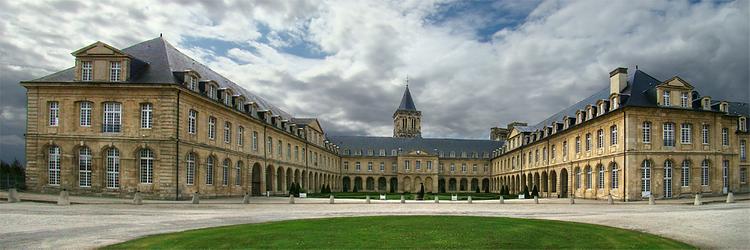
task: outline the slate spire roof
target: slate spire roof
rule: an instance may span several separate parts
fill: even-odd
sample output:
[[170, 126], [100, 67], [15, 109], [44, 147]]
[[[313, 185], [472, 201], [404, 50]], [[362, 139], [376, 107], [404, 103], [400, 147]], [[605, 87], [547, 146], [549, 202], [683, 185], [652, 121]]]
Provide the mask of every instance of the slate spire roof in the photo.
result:
[[397, 110], [417, 111], [413, 100], [409, 90], [408, 85], [407, 85], [400, 104]]

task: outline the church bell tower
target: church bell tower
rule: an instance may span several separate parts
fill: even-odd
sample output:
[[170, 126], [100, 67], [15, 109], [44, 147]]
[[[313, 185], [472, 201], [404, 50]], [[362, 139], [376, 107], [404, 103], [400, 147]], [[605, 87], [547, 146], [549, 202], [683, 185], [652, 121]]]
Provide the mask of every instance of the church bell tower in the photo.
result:
[[408, 83], [408, 77], [406, 88], [399, 106], [393, 115], [393, 125], [394, 123], [393, 134], [393, 138], [421, 138], [421, 111], [417, 110], [409, 90]]

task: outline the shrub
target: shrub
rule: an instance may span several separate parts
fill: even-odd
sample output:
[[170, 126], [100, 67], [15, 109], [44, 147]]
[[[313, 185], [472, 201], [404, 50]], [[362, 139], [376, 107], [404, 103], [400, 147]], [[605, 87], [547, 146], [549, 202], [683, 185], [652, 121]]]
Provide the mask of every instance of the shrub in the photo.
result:
[[355, 185], [353, 189], [354, 194], [355, 193], [359, 192], [357, 185]]
[[530, 197], [528, 187], [527, 185], [524, 185], [523, 194], [525, 198], [529, 198]]
[[532, 189], [532, 191], [531, 196], [534, 197], [534, 196], [538, 197], [539, 195], [538, 187], [535, 184]]
[[327, 193], [331, 193], [332, 192], [330, 186], [330, 184], [328, 184], [327, 183], [326, 188]]
[[476, 186], [475, 193], [480, 193], [480, 189], [479, 186]]

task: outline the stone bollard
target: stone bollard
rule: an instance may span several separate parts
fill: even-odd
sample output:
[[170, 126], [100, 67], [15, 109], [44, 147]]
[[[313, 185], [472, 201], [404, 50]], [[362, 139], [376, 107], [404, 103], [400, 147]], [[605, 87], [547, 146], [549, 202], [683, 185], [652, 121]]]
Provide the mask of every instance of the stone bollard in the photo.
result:
[[649, 199], [649, 205], [655, 205], [655, 200], [652, 194], [651, 196], [650, 194]]
[[613, 198], [611, 194], [609, 194], [608, 197], [608, 203], [609, 205], [613, 205], [614, 203]]
[[698, 206], [703, 204], [702, 203], [701, 198], [702, 198], [700, 193], [696, 193], [694, 201], [694, 205]]
[[538, 196], [534, 196], [534, 200], [535, 204], [539, 204]]
[[9, 203], [13, 203], [20, 202], [20, 198], [18, 196], [17, 190], [14, 188], [10, 188], [8, 192], [8, 201]]
[[439, 203], [439, 197], [436, 195], [434, 198], [434, 203]]
[[295, 204], [295, 199], [294, 195], [290, 195], [289, 198], [289, 204]]
[[726, 203], [733, 203], [735, 202], [735, 198], [734, 197], [733, 192], [729, 192], [727, 195]]
[[471, 204], [472, 202], [472, 198], [473, 197], [469, 196], [467, 198], [468, 203]]
[[69, 194], [67, 190], [65, 189], [63, 189], [60, 193], [58, 200], [57, 205], [66, 205], [64, 206], [70, 205]]
[[331, 194], [329, 197], [329, 204], [334, 204], [334, 195]]
[[250, 202], [250, 193], [246, 193], [244, 197], [243, 198], [243, 204], [249, 204]]
[[504, 197], [502, 194], [499, 198], [499, 202], [500, 204], [504, 204]]
[[199, 193], [197, 192], [196, 191], [193, 195], [192, 200], [192, 204], [199, 204], [200, 202]]
[[371, 203], [370, 196], [368, 195], [366, 195], [366, 203], [369, 204]]
[[141, 205], [143, 204], [141, 192], [139, 191], [138, 191], [134, 194], [133, 203], [135, 205]]
[[569, 199], [569, 204], [571, 205], [575, 204], [575, 200], [573, 196], [570, 196]]
[[400, 203], [405, 203], [405, 196], [403, 195], [400, 196], [401, 200], [400, 198]]

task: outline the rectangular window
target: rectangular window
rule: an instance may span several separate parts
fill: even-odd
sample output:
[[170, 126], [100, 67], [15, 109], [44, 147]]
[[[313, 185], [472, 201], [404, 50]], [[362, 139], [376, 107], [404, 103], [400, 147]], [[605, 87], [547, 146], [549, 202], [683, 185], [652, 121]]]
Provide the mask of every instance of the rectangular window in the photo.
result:
[[663, 95], [663, 106], [671, 106], [670, 93], [670, 91], [668, 90], [664, 90]]
[[675, 145], [674, 134], [674, 124], [672, 123], [664, 123], [663, 126], [663, 145], [666, 146], [672, 147]]
[[85, 127], [90, 127], [91, 125], [92, 104], [91, 102], [81, 102], [79, 103], [80, 107], [80, 114], [79, 116], [80, 126]]
[[91, 187], [91, 177], [92, 179], [91, 170], [91, 150], [85, 147], [80, 149], [79, 154], [79, 187]]
[[681, 107], [686, 108], [690, 107], [689, 106], [689, 96], [688, 92], [681, 92]]
[[467, 166], [464, 162], [461, 167], [461, 172], [465, 173], [466, 171], [467, 173]]
[[216, 118], [211, 116], [208, 120], [208, 137], [210, 140], [214, 140], [216, 135]]
[[472, 169], [473, 172], [477, 172], [478, 168], [477, 169], [477, 164], [473, 164]]
[[398, 170], [397, 164], [398, 163], [394, 162], [392, 164], [392, 173], [397, 173], [397, 168]]
[[188, 88], [191, 90], [195, 91], [197, 88], [198, 79], [195, 77], [191, 76], [188, 83]]
[[238, 161], [235, 168], [235, 184], [236, 186], [240, 186], [241, 184], [241, 171], [242, 163]]
[[291, 144], [288, 143], [287, 146], [287, 151], [286, 158], [287, 160], [291, 160], [291, 154], [292, 156], [291, 148]]
[[56, 146], [49, 147], [48, 162], [48, 185], [60, 185], [60, 148]]
[[746, 183], [747, 181], [747, 169], [743, 167], [744, 168], [740, 168], [740, 183]]
[[701, 185], [704, 186], [708, 186], [709, 184], [709, 164], [708, 160], [703, 160], [703, 161], [701, 165]]
[[407, 171], [411, 170], [410, 169], [410, 164], [408, 163], [410, 163], [407, 159], [404, 163], [404, 169]]
[[692, 142], [691, 135], [692, 135], [691, 131], [692, 127], [692, 125], [688, 123], [685, 123], [681, 124], [681, 143], [684, 144], [691, 144]]
[[81, 64], [81, 80], [84, 81], [92, 81], [92, 72], [93, 70], [91, 61], [82, 61]]
[[209, 157], [207, 158], [206, 169], [206, 185], [212, 185], [213, 183], [213, 173], [214, 159], [213, 157]]
[[152, 104], [148, 103], [143, 103], [145, 104], [141, 104], [141, 128], [145, 128], [148, 129], [152, 128], [153, 107]]
[[372, 172], [373, 168], [373, 164], [372, 162], [368, 162], [368, 164], [367, 171]]
[[153, 163], [154, 157], [152, 151], [148, 149], [142, 149], [140, 155], [140, 182], [146, 184], [151, 184], [153, 180]]
[[252, 150], [257, 152], [258, 150], [258, 133], [257, 131], [253, 131], [252, 136]]
[[450, 167], [450, 171], [453, 172], [455, 172], [455, 164], [453, 163], [451, 163]]
[[58, 126], [59, 124], [59, 117], [60, 113], [59, 106], [59, 102], [55, 101], [51, 101], [53, 102], [49, 102], [49, 126]]
[[343, 168], [344, 170], [348, 170], [348, 161], [345, 161], [343, 164]]
[[121, 62], [117, 61], [114, 61], [110, 62], [110, 81], [113, 82], [117, 82], [121, 80]]
[[229, 161], [227, 160], [225, 160], [223, 165], [222, 172], [222, 184], [223, 186], [227, 186], [228, 185], [229, 169]]
[[729, 146], [729, 141], [728, 128], [722, 128], [722, 145], [727, 146]]
[[295, 161], [299, 161], [299, 148], [300, 147], [296, 146], [294, 148], [294, 157]]
[[427, 161], [427, 170], [430, 171], [432, 170], [432, 161]]
[[740, 160], [742, 161], [746, 161], [746, 140], [741, 140], [740, 143]]
[[580, 136], [576, 137], [575, 145], [575, 149], [576, 153], [580, 153], [581, 147], [580, 137], [578, 137]]
[[705, 124], [702, 127], [702, 133], [701, 131], [702, 137], [702, 143], [705, 144], [709, 144], [709, 137], [710, 133], [709, 129], [709, 125]]
[[[283, 144], [282, 140], [278, 140], [277, 143], [277, 153], [278, 157], [282, 157], [283, 153]], [[317, 153], [314, 155], [317, 156]], [[316, 157], [315, 160], [317, 160]]]
[[611, 145], [617, 145], [618, 139], [617, 130], [617, 126], [611, 126], [610, 131], [611, 129], [610, 141], [611, 139]]
[[237, 143], [239, 146], [243, 146], [244, 144], [244, 127], [240, 126], [238, 128], [238, 132]]
[[111, 148], [107, 150], [106, 174], [106, 178], [107, 188], [119, 188], [119, 174], [120, 164], [119, 151], [115, 148]]
[[681, 186], [683, 187], [687, 187], [689, 186], [690, 172], [690, 163], [688, 160], [684, 160], [682, 163], [681, 172]]
[[191, 134], [196, 134], [196, 129], [197, 131], [196, 125], [198, 124], [196, 124], [198, 113], [197, 111], [190, 109], [188, 115], [188, 133]]
[[552, 145], [551, 148], [550, 156], [552, 156], [549, 158], [554, 159], [556, 158], [556, 145]]
[[379, 168], [381, 172], [384, 172], [385, 171], [385, 167], [383, 166], [385, 166], [384, 162], [380, 162]]
[[360, 171], [361, 169], [361, 167], [360, 162], [355, 162], [355, 171]]
[[417, 171], [421, 170], [421, 161], [417, 160], [415, 163], [415, 168]]
[[604, 139], [603, 130], [601, 129], [597, 131], [597, 148], [601, 148], [603, 147]]
[[186, 164], [186, 184], [189, 185], [193, 185], [194, 183], [195, 169], [195, 156], [193, 153], [189, 153], [187, 157]]
[[647, 143], [647, 144], [651, 142], [651, 123], [647, 121], [643, 123], [642, 131], [643, 139], [643, 143]]
[[121, 114], [122, 110], [121, 103], [109, 102], [104, 104], [104, 113], [103, 132], [108, 133], [119, 133], [121, 130]]
[[231, 143], [231, 126], [232, 126], [230, 122], [225, 122], [224, 127], [224, 142], [227, 143]]

